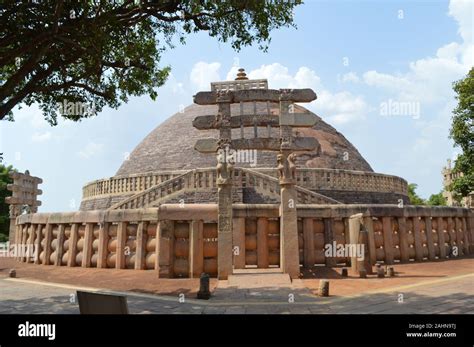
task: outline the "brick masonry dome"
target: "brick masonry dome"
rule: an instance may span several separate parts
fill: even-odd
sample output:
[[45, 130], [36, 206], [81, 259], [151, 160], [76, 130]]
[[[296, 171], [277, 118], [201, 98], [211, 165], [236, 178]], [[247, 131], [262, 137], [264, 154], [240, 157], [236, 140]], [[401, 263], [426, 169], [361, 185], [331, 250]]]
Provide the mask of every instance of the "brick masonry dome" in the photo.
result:
[[[117, 172], [117, 175], [142, 174], [142, 173], [169, 170], [186, 170], [198, 168], [214, 167], [217, 159], [212, 155], [201, 154], [194, 149], [196, 140], [204, 138], [218, 138], [218, 130], [198, 130], [193, 127], [192, 123], [195, 117], [205, 115], [216, 115], [218, 106], [201, 106], [193, 104], [169, 118], [157, 127], [142, 140], [123, 163]], [[358, 151], [341, 133], [318, 117], [317, 123], [311, 128], [295, 128], [295, 136], [311, 136], [316, 138], [321, 146], [321, 154], [316, 151], [308, 152], [298, 152], [297, 163], [299, 167], [355, 170], [373, 172], [371, 167]], [[269, 168], [276, 167], [276, 152], [266, 152], [258, 151], [256, 168]], [[278, 115], [278, 103], [264, 103], [256, 102], [256, 112], [268, 112]], [[243, 103], [243, 113], [252, 113], [254, 109], [254, 103]], [[250, 138], [254, 136], [254, 129], [251, 127], [244, 130], [244, 138]], [[231, 110], [233, 116], [241, 113], [240, 104], [233, 104]], [[267, 128], [258, 127], [258, 136], [264, 137], [268, 136]], [[241, 136], [240, 129], [233, 129], [232, 133], [233, 139]], [[271, 137], [278, 137], [278, 128], [271, 128]], [[296, 113], [308, 111], [297, 104], [295, 108]], [[250, 167], [249, 163], [237, 163], [236, 167]]]

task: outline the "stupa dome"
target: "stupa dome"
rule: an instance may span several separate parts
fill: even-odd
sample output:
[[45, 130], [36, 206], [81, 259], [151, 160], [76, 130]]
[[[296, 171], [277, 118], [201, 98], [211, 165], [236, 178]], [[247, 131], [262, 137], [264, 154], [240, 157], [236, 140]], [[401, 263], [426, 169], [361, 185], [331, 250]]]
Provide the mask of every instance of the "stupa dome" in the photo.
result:
[[[215, 156], [197, 152], [194, 147], [197, 140], [210, 137], [218, 138], [218, 130], [199, 130], [193, 127], [192, 122], [198, 116], [217, 114], [217, 105], [203, 106], [193, 104], [187, 107], [181, 112], [176, 113], [154, 129], [135, 148], [117, 171], [116, 175], [142, 174], [146, 172], [154, 172], [168, 170], [186, 170], [198, 168], [213, 167], [217, 164]], [[340, 169], [373, 172], [371, 167], [358, 151], [341, 133], [318, 117], [318, 122], [311, 128], [295, 128], [296, 136], [315, 137], [322, 146], [319, 154], [317, 150], [309, 152], [299, 152], [296, 160], [299, 167]], [[276, 152], [257, 151], [257, 164], [252, 168], [269, 168], [276, 167]], [[278, 114], [278, 103], [269, 103], [267, 109], [267, 104], [256, 102], [257, 112], [267, 112]], [[243, 113], [252, 113], [254, 107], [253, 103], [243, 103]], [[250, 138], [254, 136], [254, 128], [244, 128], [244, 138]], [[258, 136], [264, 137], [268, 136], [268, 128], [258, 127]], [[240, 104], [233, 104], [231, 111], [233, 115], [238, 115], [240, 111]], [[295, 112], [311, 112], [300, 105], [296, 105]], [[240, 129], [233, 129], [233, 139], [241, 136]], [[271, 137], [278, 137], [278, 128], [271, 128]], [[237, 163], [236, 167], [250, 167], [250, 163]]]

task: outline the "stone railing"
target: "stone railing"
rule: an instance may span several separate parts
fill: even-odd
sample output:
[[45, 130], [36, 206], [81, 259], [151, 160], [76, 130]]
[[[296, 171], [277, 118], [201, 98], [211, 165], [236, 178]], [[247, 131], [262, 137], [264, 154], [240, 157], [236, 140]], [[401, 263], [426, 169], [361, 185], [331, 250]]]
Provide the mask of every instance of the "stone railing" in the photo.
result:
[[[398, 193], [404, 195], [408, 194], [407, 182], [402, 178], [396, 176], [377, 173], [351, 170], [328, 169], [306, 168], [297, 168], [297, 185], [314, 190], [331, 190], [354, 191], [379, 192], [385, 192]], [[257, 170], [258, 171], [274, 177], [278, 177], [275, 169], [262, 168]]]
[[[304, 188], [314, 190], [330, 190], [397, 193], [407, 196], [407, 182], [400, 177], [375, 173], [359, 171], [327, 169], [298, 168], [297, 173], [297, 185]], [[87, 184], [83, 189], [83, 201], [116, 195], [126, 195], [137, 194], [165, 181], [182, 175], [189, 171], [183, 170], [178, 171], [174, 171], [154, 173], [147, 173], [140, 175], [118, 176], [106, 179], [94, 181]], [[194, 182], [194, 188], [215, 187], [215, 168], [205, 168], [203, 169], [195, 169]], [[251, 171], [262, 173], [277, 178], [277, 171], [273, 168], [258, 168]], [[236, 168], [234, 172], [235, 176], [234, 182], [237, 187], [241, 181], [242, 168]]]
[[[190, 204], [185, 206], [165, 204], [157, 208], [65, 213], [39, 213], [19, 216], [16, 221], [15, 245], [36, 249], [38, 257], [19, 255], [18, 260], [48, 265], [126, 269], [155, 269], [161, 277], [199, 277], [203, 271], [215, 277], [217, 270], [217, 206], [213, 204]], [[368, 254], [372, 265], [378, 262], [389, 264], [440, 259], [449, 259], [474, 253], [474, 214], [470, 209], [441, 207], [418, 207], [408, 206], [400, 208], [395, 205], [297, 205], [300, 264], [306, 267], [322, 264], [333, 266], [350, 263], [348, 256], [330, 257], [325, 255], [325, 246], [334, 243], [344, 245], [349, 244], [349, 217], [361, 213], [368, 233]], [[280, 263], [279, 205], [257, 205], [235, 204], [233, 214], [233, 247], [239, 247], [238, 255], [234, 255], [234, 268], [256, 266], [260, 268], [278, 267]]]
[[83, 187], [83, 200], [104, 196], [132, 194], [140, 192], [170, 179], [181, 175], [188, 171], [184, 170], [180, 171], [171, 171], [167, 172], [165, 171], [157, 173], [146, 173], [138, 175], [131, 175], [117, 176], [106, 179], [102, 179], [90, 182]]

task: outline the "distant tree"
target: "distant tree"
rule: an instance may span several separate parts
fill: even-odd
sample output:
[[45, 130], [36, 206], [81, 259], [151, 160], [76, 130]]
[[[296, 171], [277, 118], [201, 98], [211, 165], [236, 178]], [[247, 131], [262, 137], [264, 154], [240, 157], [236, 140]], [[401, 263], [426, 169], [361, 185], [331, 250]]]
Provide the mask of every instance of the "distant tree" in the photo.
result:
[[408, 196], [411, 204], [414, 205], [421, 205], [425, 204], [425, 202], [422, 198], [417, 195], [416, 190], [418, 186], [419, 185], [412, 183], [411, 182], [408, 186]]
[[448, 189], [454, 193], [455, 199], [459, 201], [462, 197], [467, 196], [470, 192], [474, 191], [474, 68], [471, 69], [465, 78], [458, 81], [453, 84], [453, 90], [457, 93], [456, 98], [458, 102], [457, 106], [453, 111], [452, 125], [450, 131], [450, 137], [454, 140], [455, 146], [460, 147], [462, 152], [455, 161], [453, 173], [460, 173], [459, 177], [454, 179]]
[[302, 1], [224, 0], [215, 1], [203, 0], [133, 0], [113, 1], [107, 0], [85, 1], [58, 1], [2, 1], [0, 8], [0, 120], [5, 118], [13, 120], [12, 110], [16, 106], [38, 103], [47, 121], [53, 125], [57, 124], [58, 104], [66, 106], [60, 111], [62, 117], [76, 121], [94, 115], [105, 106], [117, 108], [131, 96], [149, 95], [153, 100], [157, 97], [156, 89], [164, 84], [170, 72], [170, 67], [160, 65], [161, 55], [176, 42], [185, 43], [187, 36], [193, 33], [204, 32], [221, 42], [229, 42], [235, 50], [254, 44], [266, 51], [272, 30], [282, 27], [295, 26], [293, 22], [293, 11]]
[[443, 197], [442, 192], [437, 193], [439, 194], [432, 194], [426, 202], [428, 205], [435, 206], [446, 206], [446, 199]]

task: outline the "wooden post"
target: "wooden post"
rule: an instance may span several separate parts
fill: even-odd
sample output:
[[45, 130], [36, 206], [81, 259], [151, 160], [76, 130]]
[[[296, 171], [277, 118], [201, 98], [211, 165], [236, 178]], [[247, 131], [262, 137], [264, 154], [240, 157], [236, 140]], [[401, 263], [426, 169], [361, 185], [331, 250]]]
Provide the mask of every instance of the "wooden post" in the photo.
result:
[[85, 228], [84, 245], [82, 261], [81, 267], [90, 267], [91, 265], [92, 248], [93, 236], [93, 230], [94, 224], [90, 223], [87, 223]]
[[423, 250], [421, 238], [420, 224], [419, 217], [412, 217], [413, 223], [414, 245], [415, 247], [415, 260], [420, 261], [424, 260], [423, 259]]
[[75, 223], [71, 225], [71, 233], [69, 241], [69, 252], [68, 267], [72, 267], [76, 266], [77, 246], [78, 238], [78, 224]]
[[107, 268], [108, 245], [109, 239], [109, 229], [110, 223], [108, 222], [103, 222], [102, 227], [99, 232], [99, 239], [98, 254], [97, 267], [100, 268]]
[[[332, 227], [332, 219], [330, 218], [325, 218], [323, 219], [324, 225], [324, 231], [325, 245], [326, 245], [330, 244], [332, 248], [332, 246], [334, 241], [334, 237]], [[334, 267], [337, 263], [335, 257], [326, 257], [325, 260], [326, 262], [326, 266], [330, 267]]]
[[393, 243], [393, 232], [392, 228], [391, 217], [382, 217], [383, 233], [384, 246], [385, 258], [384, 262], [387, 264], [393, 264], [394, 260]]
[[404, 217], [398, 217], [399, 233], [399, 243], [401, 258], [400, 256], [400, 261], [405, 263], [410, 261], [409, 260], [409, 253], [408, 234], [406, 228], [406, 218]]
[[35, 249], [36, 253], [34, 261], [34, 264], [40, 264], [40, 260], [39, 255], [40, 257], [41, 249], [42, 233], [43, 225], [39, 224], [36, 229], [36, 230]]
[[43, 265], [49, 265], [50, 263], [51, 248], [52, 234], [52, 225], [48, 223], [46, 224], [45, 239], [45, 247], [44, 254]]
[[315, 264], [315, 258], [314, 235], [314, 223], [313, 218], [303, 218], [303, 227], [304, 249], [304, 262], [303, 264], [305, 268], [312, 268]]
[[135, 261], [134, 268], [137, 270], [141, 270], [145, 269], [146, 235], [147, 226], [147, 222], [139, 222], [137, 229], [136, 248]]
[[441, 259], [445, 259], [446, 257], [445, 239], [444, 235], [443, 218], [438, 216], [437, 221], [438, 243], [439, 247], [439, 258]]
[[58, 227], [57, 247], [56, 251], [56, 255], [55, 264], [53, 265], [59, 266], [63, 265], [62, 264], [62, 260], [64, 244], [65, 232], [65, 228], [64, 224], [59, 224]]
[[269, 260], [268, 237], [268, 219], [264, 217], [258, 217], [257, 220], [257, 268], [268, 268], [269, 264]]
[[375, 241], [373, 223], [371, 215], [363, 218], [364, 222], [364, 225], [367, 231], [368, 235], [368, 243], [369, 251], [370, 263], [371, 265], [375, 265], [377, 261], [376, 258], [376, 252]]
[[237, 247], [238, 253], [237, 255], [234, 251], [234, 261], [233, 259], [235, 269], [245, 269], [245, 218], [240, 217], [238, 218], [234, 218], [233, 223], [233, 248]]
[[432, 224], [431, 217], [426, 215], [425, 220], [425, 230], [427, 241], [428, 252], [428, 256], [429, 260], [435, 260], [436, 258], [435, 253], [433, 235], [432, 228]]
[[117, 232], [117, 239], [116, 260], [116, 269], [121, 269], [125, 268], [125, 249], [127, 238], [127, 223], [125, 222], [120, 222], [118, 223]]
[[189, 268], [189, 278], [199, 278], [203, 271], [204, 254], [203, 251], [203, 220], [192, 220], [190, 227], [190, 231], [189, 240], [190, 238], [189, 247], [190, 247], [189, 254], [190, 265]]

